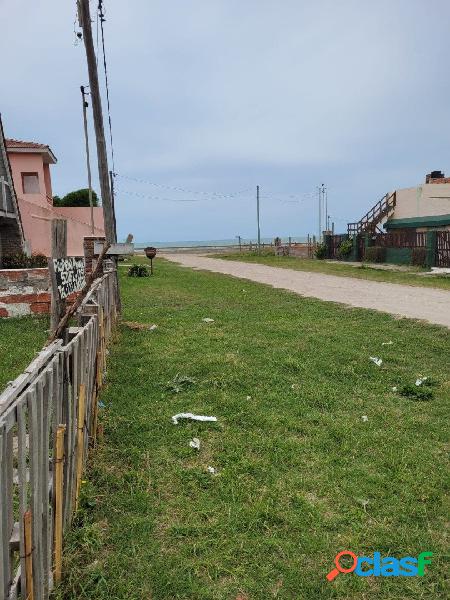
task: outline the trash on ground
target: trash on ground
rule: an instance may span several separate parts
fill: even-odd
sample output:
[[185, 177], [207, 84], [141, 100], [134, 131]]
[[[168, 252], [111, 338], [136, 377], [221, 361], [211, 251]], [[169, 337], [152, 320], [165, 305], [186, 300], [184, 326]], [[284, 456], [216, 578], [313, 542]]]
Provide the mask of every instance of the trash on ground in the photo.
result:
[[246, 398], [247, 401], [251, 400], [253, 398], [249, 395], [247, 395]]
[[142, 323], [136, 322], [124, 321], [123, 324], [124, 325], [130, 329], [135, 330], [148, 330], [152, 331], [156, 329], [158, 325], [154, 324], [151, 324], [153, 325]]
[[367, 422], [368, 421], [368, 417], [367, 415], [363, 415], [361, 418], [363, 422]]
[[206, 323], [210, 323], [214, 322], [214, 319], [206, 317], [207, 318], [203, 318], [202, 321]]
[[378, 366], [381, 366], [382, 362], [383, 362], [381, 358], [371, 356], [369, 358], [372, 362]]
[[382, 344], [383, 346], [392, 345], [393, 343], [393, 341], [389, 341], [387, 342], [383, 342]]
[[104, 408], [105, 406], [104, 402], [100, 401], [98, 403], [98, 407], [100, 408]]
[[213, 416], [196, 415], [192, 413], [179, 413], [173, 416], [172, 415], [172, 420], [173, 424], [177, 425], [179, 420], [183, 419], [187, 419], [196, 421], [207, 422], [217, 422], [217, 418]]
[[200, 446], [201, 444], [199, 438], [194, 437], [189, 443], [189, 446], [197, 450], [200, 450]]
[[207, 468], [208, 472], [215, 475], [217, 474], [217, 470], [213, 467], [212, 466], [208, 466]]
[[417, 386], [421, 386], [426, 380], [427, 382], [428, 377], [420, 377], [416, 380], [415, 385]]
[[181, 375], [177, 373], [172, 381], [167, 382], [166, 387], [169, 391], [176, 393], [183, 391], [187, 386], [192, 385], [196, 383], [195, 379], [186, 375]]
[[397, 392], [398, 388], [397, 386], [393, 386], [392, 389], [393, 392]]

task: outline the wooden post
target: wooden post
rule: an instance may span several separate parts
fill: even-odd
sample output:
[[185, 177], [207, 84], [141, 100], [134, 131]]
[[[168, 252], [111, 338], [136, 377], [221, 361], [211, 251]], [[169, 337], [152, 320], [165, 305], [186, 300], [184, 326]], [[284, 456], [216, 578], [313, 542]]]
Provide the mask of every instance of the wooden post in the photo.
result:
[[84, 432], [85, 410], [86, 389], [85, 384], [81, 384], [79, 390], [78, 410], [77, 429], [77, 446], [76, 481], [75, 504], [75, 511], [78, 511], [78, 505], [82, 474], [83, 473], [84, 451]]
[[62, 552], [63, 530], [63, 487], [64, 479], [63, 475], [64, 465], [64, 440], [66, 425], [59, 425], [56, 434], [56, 445], [55, 468], [54, 472], [55, 480], [55, 488], [54, 492], [55, 498], [54, 544], [54, 579], [55, 583], [60, 582], [62, 570]]
[[31, 511], [29, 510], [23, 515], [24, 527], [24, 541], [25, 561], [26, 571], [25, 575], [26, 581], [26, 586], [27, 600], [33, 600], [34, 598], [33, 582], [32, 545], [32, 518]]
[[53, 262], [53, 258], [67, 258], [67, 221], [64, 219], [52, 219], [51, 224], [52, 258], [48, 261], [51, 280], [51, 333], [55, 331], [65, 311], [65, 301], [61, 300], [58, 290]]

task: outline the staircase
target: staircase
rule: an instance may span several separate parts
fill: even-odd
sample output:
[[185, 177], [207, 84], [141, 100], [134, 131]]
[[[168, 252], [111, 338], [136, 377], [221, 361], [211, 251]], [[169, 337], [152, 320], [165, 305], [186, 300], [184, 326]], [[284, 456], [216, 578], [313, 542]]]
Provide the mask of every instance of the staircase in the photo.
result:
[[357, 223], [348, 223], [348, 235], [352, 236], [363, 233], [370, 233], [383, 232], [378, 226], [384, 218], [389, 217], [396, 205], [396, 192], [386, 194], [381, 200], [379, 200]]

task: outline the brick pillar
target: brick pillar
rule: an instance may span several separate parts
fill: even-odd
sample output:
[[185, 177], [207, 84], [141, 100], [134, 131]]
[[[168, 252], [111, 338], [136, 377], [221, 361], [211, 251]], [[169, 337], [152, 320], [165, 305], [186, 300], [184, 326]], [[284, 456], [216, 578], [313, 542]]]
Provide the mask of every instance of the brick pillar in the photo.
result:
[[92, 272], [95, 267], [93, 264], [94, 260], [99, 256], [94, 251], [94, 246], [95, 242], [105, 243], [105, 237], [92, 236], [88, 236], [84, 237], [83, 246], [84, 250], [85, 266], [86, 275]]

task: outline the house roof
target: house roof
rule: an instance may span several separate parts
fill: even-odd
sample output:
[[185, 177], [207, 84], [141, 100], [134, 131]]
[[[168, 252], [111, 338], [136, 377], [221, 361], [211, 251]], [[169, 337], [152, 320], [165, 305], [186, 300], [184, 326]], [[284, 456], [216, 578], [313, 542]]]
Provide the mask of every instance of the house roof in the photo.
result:
[[445, 215], [425, 216], [408, 218], [398, 219], [390, 219], [383, 225], [386, 230], [396, 229], [426, 227], [437, 227], [450, 225], [450, 214], [443, 214]]
[[9, 152], [30, 153], [40, 153], [44, 154], [44, 161], [50, 164], [54, 164], [58, 161], [49, 146], [47, 145], [35, 142], [12, 139], [5, 139], [6, 147]]

